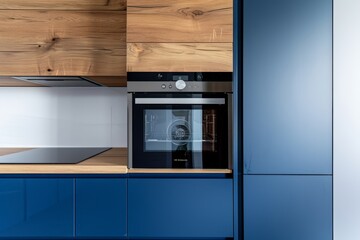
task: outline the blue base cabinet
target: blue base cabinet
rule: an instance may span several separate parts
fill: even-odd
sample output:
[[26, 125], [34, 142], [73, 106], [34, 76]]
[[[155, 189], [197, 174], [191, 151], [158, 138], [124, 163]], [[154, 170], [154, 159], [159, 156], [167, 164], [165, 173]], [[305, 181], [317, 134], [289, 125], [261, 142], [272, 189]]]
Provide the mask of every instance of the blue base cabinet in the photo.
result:
[[332, 240], [332, 176], [284, 176], [258, 176], [244, 176], [244, 232], [245, 240], [291, 240]]
[[128, 178], [128, 236], [133, 239], [142, 238], [154, 239], [165, 238], [220, 238], [233, 237], [233, 206], [232, 179], [188, 179], [166, 178]]
[[232, 179], [224, 178], [129, 178], [125, 177], [108, 177], [50, 178], [46, 177], [30, 178], [0, 178], [0, 239], [163, 239], [226, 239], [233, 238], [233, 184]]
[[126, 211], [127, 189], [127, 178], [78, 178], [76, 181], [76, 236], [79, 238], [125, 238], [127, 232], [126, 219], [127, 209]]
[[74, 237], [74, 193], [74, 179], [38, 178], [0, 178], [0, 238], [69, 238]]

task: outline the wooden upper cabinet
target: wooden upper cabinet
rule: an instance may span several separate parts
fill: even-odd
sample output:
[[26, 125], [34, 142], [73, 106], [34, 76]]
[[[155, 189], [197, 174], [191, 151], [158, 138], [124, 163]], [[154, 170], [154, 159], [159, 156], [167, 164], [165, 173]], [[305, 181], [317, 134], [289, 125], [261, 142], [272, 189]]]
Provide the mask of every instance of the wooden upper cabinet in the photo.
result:
[[233, 35], [233, 0], [127, 0], [127, 72], [153, 72], [157, 71], [174, 72], [196, 71], [211, 72], [231, 72], [233, 69], [232, 63], [233, 59], [232, 49]]
[[0, 9], [7, 9], [14, 10], [18, 9], [25, 10], [23, 9], [54, 10], [126, 10], [126, 0], [0, 0]]
[[233, 42], [233, 0], [127, 0], [127, 42], [222, 42]]
[[127, 70], [130, 72], [154, 72], [158, 71], [169, 72], [232, 72], [232, 61], [233, 57], [232, 50], [232, 43], [150, 43], [128, 43], [127, 60]]
[[64, 76], [126, 76], [126, 20], [125, 1], [117, 0], [83, 0], [79, 1], [67, 0], [32, 0], [0, 0], [0, 76], [53, 76], [57, 75]]

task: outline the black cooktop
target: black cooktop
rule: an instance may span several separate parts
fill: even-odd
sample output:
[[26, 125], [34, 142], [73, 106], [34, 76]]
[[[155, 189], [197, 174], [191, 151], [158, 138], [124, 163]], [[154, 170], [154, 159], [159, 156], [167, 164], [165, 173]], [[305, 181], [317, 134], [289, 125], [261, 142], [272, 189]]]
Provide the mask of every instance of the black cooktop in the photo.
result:
[[78, 163], [95, 156], [110, 149], [111, 148], [39, 148], [35, 149], [31, 149], [16, 153], [0, 156], [0, 164], [74, 164]]

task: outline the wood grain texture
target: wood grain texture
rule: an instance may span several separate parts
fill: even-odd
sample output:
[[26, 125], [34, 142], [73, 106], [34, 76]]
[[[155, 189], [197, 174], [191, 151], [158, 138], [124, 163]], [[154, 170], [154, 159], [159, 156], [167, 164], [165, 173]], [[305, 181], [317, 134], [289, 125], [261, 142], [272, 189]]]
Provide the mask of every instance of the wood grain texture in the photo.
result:
[[100, 84], [110, 87], [126, 87], [127, 85], [127, 78], [124, 76], [105, 77], [99, 76], [92, 76], [90, 77], [85, 77], [88, 79]]
[[178, 72], [232, 72], [233, 68], [233, 62], [232, 43], [128, 43], [127, 50], [127, 72], [152, 72], [163, 71], [167, 72], [171, 71]]
[[233, 42], [233, 0], [127, 0], [127, 42]]
[[143, 173], [162, 174], [185, 174], [189, 173], [198, 174], [231, 174], [232, 172], [232, 170], [228, 169], [130, 169], [129, 168], [128, 173], [139, 173], [139, 174]]
[[[0, 77], [0, 87], [43, 87], [40, 85], [36, 84], [12, 78], [13, 77]], [[0, 150], [0, 156], [1, 154], [1, 148]]]
[[9, 9], [10, 10], [15, 10], [34, 9], [41, 10], [39, 9], [54, 10], [126, 10], [126, 0], [0, 0], [0, 9], [3, 10]]
[[0, 10], [0, 76], [8, 75], [48, 76], [52, 75], [75, 76], [126, 76], [126, 15], [125, 11], [68, 11], [8, 10]]

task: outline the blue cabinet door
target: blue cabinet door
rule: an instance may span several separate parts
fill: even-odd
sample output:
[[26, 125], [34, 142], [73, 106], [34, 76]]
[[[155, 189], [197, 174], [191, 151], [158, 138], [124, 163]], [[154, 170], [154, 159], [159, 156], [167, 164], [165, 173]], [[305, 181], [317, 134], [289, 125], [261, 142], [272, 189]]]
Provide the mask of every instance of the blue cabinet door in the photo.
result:
[[193, 239], [197, 238], [224, 238], [233, 236], [233, 208], [232, 179], [161, 179], [163, 178], [153, 179], [148, 178], [138, 179], [130, 178], [128, 181], [128, 236], [134, 238], [151, 238], [155, 239], [164, 238], [189, 238]]
[[244, 230], [245, 240], [265, 240], [263, 239], [276, 240], [332, 240], [332, 176], [284, 176], [244, 176]]
[[5, 237], [9, 236], [8, 231], [13, 229], [22, 224], [26, 221], [25, 204], [25, 185], [24, 180], [20, 179], [0, 179], [0, 237]]
[[73, 190], [74, 184], [73, 179], [39, 178], [26, 178], [22, 179], [14, 178], [0, 178], [0, 238], [6, 238], [10, 237], [21, 238], [65, 238], [74, 236], [74, 226], [73, 215], [74, 211]]
[[244, 172], [258, 174], [328, 174], [332, 172], [332, 7], [332, 0], [244, 0], [244, 47], [243, 51], [244, 89]]
[[126, 217], [127, 183], [125, 178], [78, 178], [76, 181], [76, 236], [85, 238], [88, 237], [92, 238], [96, 237], [107, 238], [111, 237], [116, 238], [126, 237]]

